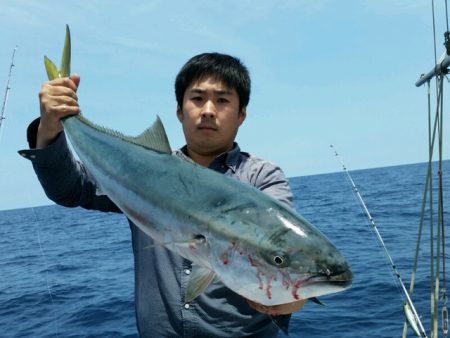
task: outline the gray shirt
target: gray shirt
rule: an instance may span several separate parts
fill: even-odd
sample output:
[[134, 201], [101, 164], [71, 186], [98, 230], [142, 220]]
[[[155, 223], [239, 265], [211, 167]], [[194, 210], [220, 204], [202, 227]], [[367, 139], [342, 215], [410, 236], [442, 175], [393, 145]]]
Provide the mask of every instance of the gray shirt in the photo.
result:
[[[132, 237], [135, 271], [135, 302], [137, 326], [141, 337], [276, 337], [278, 330], [269, 316], [260, 313], [250, 308], [246, 300], [229, 289], [219, 282], [212, 283], [200, 296], [190, 303], [184, 301], [185, 293], [192, 267], [191, 262], [161, 246], [153, 245], [153, 240], [129, 220]], [[69, 207], [80, 207], [108, 212], [121, 212], [118, 208], [106, 195], [96, 195], [97, 188], [94, 181], [81, 163], [74, 158], [69, 150], [63, 132], [53, 143], [44, 149], [19, 150], [22, 156], [31, 160], [34, 170], [48, 197], [56, 203]], [[252, 185], [292, 207], [292, 195], [288, 182], [280, 168], [267, 161], [252, 156], [240, 150], [236, 143], [232, 150], [217, 157], [210, 165], [211, 169]], [[35, 148], [38, 120], [35, 120], [28, 129], [28, 140], [31, 148]], [[177, 156], [186, 156], [185, 148], [173, 152]], [[290, 316], [285, 316], [281, 321], [288, 321]]]

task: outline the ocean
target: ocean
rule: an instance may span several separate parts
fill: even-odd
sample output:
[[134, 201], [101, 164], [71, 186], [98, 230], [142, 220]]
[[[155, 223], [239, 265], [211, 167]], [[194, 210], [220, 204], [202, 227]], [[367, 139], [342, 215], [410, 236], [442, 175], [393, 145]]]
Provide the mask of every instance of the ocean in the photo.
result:
[[[107, 214], [75, 208], [71, 209], [52, 205], [41, 207], [0, 211], [0, 337], [136, 337], [133, 297], [133, 261], [129, 227], [123, 215]], [[404, 319], [403, 298], [384, 253], [379, 245], [344, 173], [345, 172], [290, 178], [297, 210], [320, 229], [343, 253], [351, 264], [354, 280], [352, 287], [342, 293], [321, 297], [324, 307], [310, 302], [299, 312], [294, 314], [290, 326], [290, 337], [313, 338], [339, 337], [352, 338], [370, 337], [377, 338], [401, 337]], [[351, 173], [375, 221], [400, 274], [408, 287], [414, 257], [427, 164], [417, 164], [355, 171]], [[426, 328], [429, 333], [429, 289], [429, 230], [425, 227], [413, 300]], [[444, 161], [444, 202], [448, 208], [450, 183], [450, 161]], [[443, 220], [450, 219], [448, 209]], [[409, 331], [409, 337], [415, 336]]]

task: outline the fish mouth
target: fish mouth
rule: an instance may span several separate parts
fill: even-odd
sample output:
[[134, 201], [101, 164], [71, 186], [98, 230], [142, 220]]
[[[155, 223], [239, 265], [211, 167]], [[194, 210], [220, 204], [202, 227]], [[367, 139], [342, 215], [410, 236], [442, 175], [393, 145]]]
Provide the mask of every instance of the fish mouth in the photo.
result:
[[331, 284], [335, 286], [339, 286], [343, 288], [347, 288], [352, 284], [353, 274], [350, 269], [335, 270], [333, 271], [326, 269], [325, 270], [311, 276], [305, 281], [305, 284], [314, 284], [318, 283]]

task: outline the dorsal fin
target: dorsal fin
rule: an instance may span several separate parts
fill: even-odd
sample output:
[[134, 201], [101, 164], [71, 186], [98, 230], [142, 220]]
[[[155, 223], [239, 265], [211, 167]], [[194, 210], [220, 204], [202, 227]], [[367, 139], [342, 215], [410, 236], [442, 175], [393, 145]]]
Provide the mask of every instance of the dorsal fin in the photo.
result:
[[164, 127], [158, 115], [156, 120], [151, 127], [147, 129], [139, 135], [135, 137], [131, 137], [134, 143], [144, 146], [142, 147], [150, 148], [157, 151], [165, 153], [172, 153], [168, 138], [165, 131]]
[[156, 120], [152, 126], [136, 137], [124, 135], [123, 133], [107, 128], [97, 125], [86, 118], [82, 115], [78, 115], [74, 116], [69, 116], [62, 119], [62, 123], [66, 129], [70, 119], [78, 120], [85, 125], [98, 131], [105, 134], [122, 139], [123, 140], [143, 147], [149, 149], [163, 153], [171, 154], [171, 148], [163, 125], [158, 115]]

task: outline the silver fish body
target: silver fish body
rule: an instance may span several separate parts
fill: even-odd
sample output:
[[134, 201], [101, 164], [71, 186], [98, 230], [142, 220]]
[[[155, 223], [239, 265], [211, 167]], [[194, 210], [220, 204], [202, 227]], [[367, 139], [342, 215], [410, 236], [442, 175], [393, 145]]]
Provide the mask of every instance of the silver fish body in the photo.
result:
[[169, 145], [159, 118], [152, 128], [145, 133], [154, 139], [148, 144], [93, 125], [82, 117], [71, 117], [63, 121], [66, 133], [80, 158], [101, 188], [135, 224], [158, 243], [194, 262], [199, 268], [198, 278], [193, 281], [202, 285], [192, 285], [189, 298], [194, 298], [216, 277], [229, 288], [244, 297], [264, 305], [277, 305], [340, 291], [349, 286], [351, 281], [351, 272], [345, 259], [335, 247], [322, 233], [294, 211], [249, 185], [202, 167], [168, 152]]
[[[187, 291], [186, 301], [193, 300], [211, 283], [218, 279], [229, 288], [244, 297], [264, 305], [278, 305], [341, 291], [351, 286], [352, 274], [346, 260], [333, 244], [318, 230], [293, 210], [251, 186], [188, 161], [172, 154], [166, 134], [159, 117], [153, 126], [137, 137], [130, 137], [93, 124], [80, 115], [63, 119], [64, 129], [78, 155], [103, 192], [141, 229], [158, 243], [192, 261], [194, 265]], [[70, 72], [70, 30], [66, 25], [66, 36], [60, 70], [46, 56], [45, 65], [49, 79], [68, 76]]]

